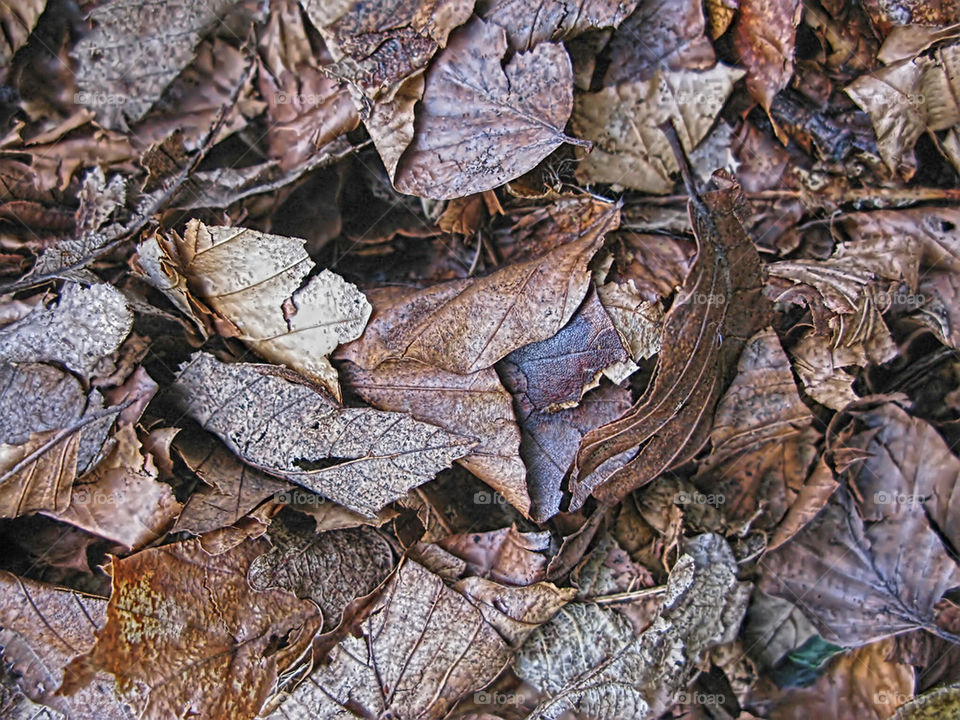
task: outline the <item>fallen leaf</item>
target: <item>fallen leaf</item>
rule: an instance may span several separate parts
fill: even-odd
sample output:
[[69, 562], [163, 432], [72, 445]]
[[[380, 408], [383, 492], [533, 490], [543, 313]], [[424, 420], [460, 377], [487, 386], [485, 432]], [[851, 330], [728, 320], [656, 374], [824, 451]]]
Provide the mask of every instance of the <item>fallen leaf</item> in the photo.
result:
[[888, 662], [887, 658], [893, 648], [893, 639], [888, 639], [848, 651], [831, 661], [830, 665], [811, 687], [803, 688], [791, 688], [785, 692], [772, 688], [768, 697], [751, 694], [751, 707], [759, 709], [768, 720], [805, 720], [810, 717], [859, 718], [866, 720], [887, 720], [914, 692], [914, 669], [906, 665]]
[[526, 345], [510, 353], [497, 366], [514, 395], [521, 393], [536, 411], [553, 412], [578, 405], [586, 392], [599, 384], [601, 375], [614, 366], [630, 360], [621, 338], [600, 301], [596, 291], [591, 287], [581, 306], [562, 329], [550, 338]]
[[783, 544], [813, 519], [823, 508], [839, 485], [830, 466], [826, 462], [825, 458], [821, 456], [785, 514], [769, 541], [767, 550], [771, 551]]
[[[96, 644], [87, 654], [73, 660], [68, 667], [81, 677], [91, 667], [114, 674], [119, 692], [135, 709], [139, 718], [178, 719], [191, 715], [227, 720], [256, 717], [277, 675], [305, 651], [321, 621], [313, 605], [284, 590], [254, 591], [247, 585], [246, 574], [252, 560], [269, 548], [263, 540], [253, 540], [215, 557], [209, 556], [196, 540], [141, 551], [125, 559], [115, 558], [111, 562], [113, 588], [106, 612], [106, 624], [98, 631]], [[286, 638], [285, 647], [273, 648], [276, 638]]]
[[960, 688], [956, 685], [937, 688], [902, 705], [889, 720], [956, 720], [960, 715]]
[[55, 514], [56, 518], [132, 550], [138, 550], [162, 536], [173, 523], [181, 509], [170, 486], [157, 481], [157, 472], [149, 455], [144, 456], [133, 425], [125, 425], [114, 436], [114, 445], [110, 453], [88, 473], [73, 483], [69, 507]]
[[676, 124], [685, 150], [691, 151], [705, 138], [736, 82], [743, 76], [743, 71], [719, 63], [706, 70], [658, 70], [647, 80], [632, 79], [596, 92], [578, 95], [571, 121], [575, 132], [596, 144], [579, 164], [575, 175], [582, 183], [608, 183], [650, 193], [669, 193], [675, 185], [671, 175], [677, 172], [678, 166], [666, 138], [658, 126], [670, 119]]
[[[676, 695], [693, 675], [693, 667], [710, 649], [736, 635], [746, 606], [748, 587], [737, 582], [735, 560], [725, 541], [718, 535], [702, 535], [691, 540], [687, 552], [674, 566], [659, 613], [650, 628], [635, 637], [627, 622], [614, 612], [588, 604], [572, 604], [531, 636], [514, 661], [516, 674], [539, 689], [546, 697], [528, 718], [557, 718], [566, 710], [585, 718], [630, 717], [640, 719], [657, 717], [676, 703]], [[591, 637], [589, 645], [577, 641], [579, 637]]]
[[499, 26], [476, 17], [450, 36], [449, 43], [426, 71], [422, 96], [417, 103], [413, 137], [401, 148], [393, 137], [390, 145], [373, 132], [374, 141], [389, 170], [397, 157], [393, 181], [399, 191], [436, 199], [459, 197], [494, 188], [527, 172], [563, 143], [577, 142], [563, 133], [573, 106], [573, 80], [570, 59], [562, 45], [543, 42], [530, 51], [516, 54], [504, 64], [507, 47], [506, 32]]
[[94, 28], [77, 42], [73, 50], [78, 66], [76, 77], [79, 101], [96, 112], [100, 123], [110, 129], [125, 129], [127, 123], [140, 119], [160, 97], [164, 89], [190, 61], [203, 32], [213, 26], [219, 16], [233, 4], [234, 0], [221, 0], [158, 6], [155, 12], [144, 15], [139, 4], [122, 0], [113, 0], [108, 4], [94, 8], [87, 18]]
[[603, 77], [603, 85], [607, 87], [626, 82], [650, 80], [658, 71], [707, 70], [715, 65], [716, 57], [712, 46], [705, 34], [705, 22], [702, 3], [691, 0], [663, 4], [650, 0], [641, 0], [634, 11], [613, 34], [606, 49], [609, 54], [609, 65]]
[[471, 450], [473, 442], [402, 414], [359, 408], [342, 408], [320, 392], [277, 375], [271, 366], [242, 363], [225, 365], [206, 353], [197, 353], [181, 368], [170, 394], [181, 410], [219, 437], [229, 448], [248, 464], [275, 476], [303, 486], [362, 514], [373, 516], [388, 503], [405, 495], [409, 489], [432, 479], [436, 473]]
[[487, 578], [502, 584], [521, 586], [530, 585], [545, 579], [551, 537], [549, 532], [519, 532], [515, 526], [482, 533], [455, 534], [445, 537], [438, 543], [441, 547], [466, 562], [466, 571], [473, 575]]
[[399, 291], [381, 294], [370, 293], [377, 310], [360, 340], [343, 347], [343, 357], [369, 370], [387, 360], [409, 359], [432, 365], [454, 373], [467, 374], [489, 367], [518, 347], [551, 337], [567, 324], [582, 301], [589, 287], [590, 273], [587, 264], [602, 243], [604, 234], [619, 223], [618, 206], [597, 202], [590, 213], [576, 220], [564, 238], [568, 242], [539, 257], [504, 267], [483, 278], [458, 280], [437, 284], [420, 291]]
[[195, 490], [186, 501], [172, 531], [177, 532], [183, 531], [198, 535], [233, 525], [249, 514], [267, 498], [279, 496], [291, 488], [290, 484], [276, 479], [257, 469], [244, 464], [223, 445], [213, 438], [190, 434], [184, 434], [176, 439], [174, 449], [190, 469], [198, 475], [205, 485]]
[[584, 3], [571, 0], [480, 0], [476, 11], [479, 16], [502, 27], [506, 32], [510, 49], [514, 52], [530, 50], [540, 43], [568, 40], [592, 29], [617, 27], [634, 10], [637, 0], [588, 0]]
[[39, 306], [23, 318], [0, 329], [0, 360], [15, 363], [53, 362], [61, 364], [87, 378], [99, 370], [105, 375], [112, 371], [104, 366], [104, 357], [116, 350], [127, 336], [133, 326], [133, 315], [122, 293], [110, 285], [100, 284], [85, 288], [73, 283], [64, 285], [57, 305]]
[[759, 669], [768, 671], [773, 669], [792, 652], [803, 646], [809, 640], [817, 636], [815, 628], [798, 606], [788, 600], [767, 594], [755, 588], [745, 617], [742, 637], [747, 644], [750, 657], [758, 663]]
[[700, 466], [695, 481], [698, 486], [723, 497], [725, 501], [720, 508], [726, 520], [738, 528], [747, 527], [769, 530], [776, 526], [792, 504], [805, 480], [816, 455], [815, 442], [819, 434], [812, 429], [813, 415], [800, 400], [788, 359], [772, 329], [766, 328], [752, 337], [747, 343], [740, 357], [737, 374], [717, 406], [710, 438], [712, 446], [710, 454]]
[[[503, 611], [486, 604], [478, 605], [417, 563], [407, 560], [400, 566], [360, 626], [361, 637], [347, 637], [333, 650], [328, 664], [315, 670], [268, 718], [276, 720], [354, 715], [416, 717], [426, 720], [444, 718], [461, 697], [490, 683], [508, 663], [513, 652], [498, 623], [524, 622], [527, 633], [550, 618], [569, 596], [547, 584], [542, 591], [552, 589], [553, 601], [544, 605], [520, 606], [521, 613], [514, 617], [507, 615], [517, 609], [516, 602], [505, 602]], [[511, 591], [521, 598], [537, 598], [542, 587], [534, 586], [512, 590], [498, 586], [501, 598], [507, 599]]]
[[[761, 299], [760, 261], [755, 249], [745, 233], [736, 213], [743, 198], [738, 185], [732, 184], [725, 189], [715, 190], [688, 204], [699, 245], [699, 253], [682, 290], [665, 316], [662, 349], [652, 382], [642, 397], [619, 419], [583, 436], [569, 487], [574, 497], [571, 507], [580, 507], [590, 494], [604, 501], [619, 499], [669, 469], [692, 458], [706, 441], [717, 402], [735, 375], [737, 361], [748, 338], [764, 325], [769, 311]], [[624, 451], [640, 446], [635, 458], [606, 476], [591, 475], [605, 462]]]
[[[456, 434], [476, 437], [478, 445], [458, 462], [505, 497], [511, 504], [525, 514], [529, 512], [530, 502], [525, 484], [526, 472], [519, 453], [520, 435], [514, 416], [510, 394], [505, 390], [495, 370], [488, 368], [466, 375], [459, 375], [411, 360], [385, 361], [370, 371], [346, 360], [341, 369], [347, 386], [366, 402], [382, 410], [408, 413], [415, 419], [430, 423]], [[378, 295], [372, 293], [375, 303]]]
[[255, 590], [284, 589], [294, 593], [298, 598], [311, 600], [321, 609], [325, 631], [338, 626], [344, 610], [350, 602], [373, 591], [393, 568], [393, 555], [389, 542], [369, 528], [355, 528], [315, 534], [314, 527], [298, 528], [280, 517], [272, 521], [267, 537], [272, 547], [268, 552], [254, 559], [247, 573], [249, 584]]
[[253, 350], [266, 359], [286, 365], [309, 378], [319, 381], [339, 400], [340, 396], [337, 374], [327, 357], [339, 344], [359, 337], [371, 312], [370, 304], [356, 287], [327, 269], [311, 277], [313, 265], [300, 240], [239, 228], [209, 227], [195, 220], [190, 222], [182, 240], [175, 237], [181, 269], [194, 295], [239, 331], [241, 337]]
[[[638, 362], [649, 358], [660, 352], [662, 336], [663, 310], [659, 302], [644, 300], [632, 280], [626, 283], [607, 282], [597, 288], [599, 298], [611, 321], [623, 340], [632, 362]], [[605, 374], [616, 384], [626, 378], [624, 374], [613, 374], [609, 370]]]
[[741, 64], [747, 68], [746, 84], [749, 91], [769, 114], [775, 96], [788, 85], [793, 73], [797, 29], [800, 19], [803, 5], [797, 0], [738, 0], [739, 12], [732, 31], [733, 51]]
[[0, 68], [7, 69], [15, 53], [25, 44], [36, 25], [46, 6], [46, 0], [31, 0], [30, 2], [18, 3], [14, 5], [4, 5], [0, 11], [0, 26], [2, 30], [0, 44]]
[[933, 629], [933, 606], [947, 590], [960, 584], [960, 569], [946, 551], [938, 534], [931, 529], [922, 508], [914, 505], [911, 511], [887, 516], [879, 522], [865, 524], [857, 513], [849, 493], [841, 487], [833, 495], [823, 510], [788, 542], [763, 558], [761, 589], [797, 603], [827, 641], [850, 647], [863, 645], [918, 628]]

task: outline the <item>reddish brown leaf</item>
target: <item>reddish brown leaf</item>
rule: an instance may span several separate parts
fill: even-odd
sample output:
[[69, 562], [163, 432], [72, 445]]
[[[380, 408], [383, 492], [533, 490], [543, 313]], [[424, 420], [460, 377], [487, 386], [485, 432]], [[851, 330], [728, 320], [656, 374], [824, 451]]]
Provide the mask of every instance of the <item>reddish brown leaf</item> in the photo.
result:
[[515, 526], [487, 532], [450, 535], [439, 542], [441, 547], [465, 561], [467, 570], [470, 574], [489, 578], [493, 581], [509, 585], [529, 585], [545, 579], [551, 538], [549, 532], [529, 533], [520, 533]]
[[754, 98], [769, 112], [775, 95], [787, 86], [793, 73], [796, 32], [802, 6], [798, 0], [739, 0], [739, 14], [733, 29], [733, 42], [734, 52], [748, 71], [747, 86]]

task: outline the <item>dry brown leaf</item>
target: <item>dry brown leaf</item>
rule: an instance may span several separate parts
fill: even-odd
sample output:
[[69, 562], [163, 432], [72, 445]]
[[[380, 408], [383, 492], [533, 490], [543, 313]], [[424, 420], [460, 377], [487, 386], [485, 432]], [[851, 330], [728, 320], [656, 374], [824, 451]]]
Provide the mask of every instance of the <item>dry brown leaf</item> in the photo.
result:
[[186, 501], [174, 527], [173, 532], [183, 531], [198, 535], [233, 525], [249, 514], [266, 499], [272, 496], [278, 498], [291, 488], [290, 484], [276, 479], [257, 469], [246, 465], [214, 438], [185, 433], [175, 440], [174, 448], [189, 468], [198, 475], [206, 485], [195, 490]]
[[654, 0], [641, 0], [636, 9], [613, 34], [608, 45], [609, 65], [603, 78], [603, 86], [612, 86], [625, 82], [649, 80], [659, 70], [705, 70], [714, 66], [716, 58], [712, 45], [705, 35], [705, 23], [702, 3], [696, 0], [661, 3]]
[[593, 150], [584, 156], [577, 170], [577, 179], [585, 183], [608, 183], [651, 193], [669, 193], [675, 185], [671, 175], [679, 169], [665, 136], [658, 126], [669, 119], [676, 124], [685, 150], [691, 151], [705, 138], [737, 80], [743, 76], [743, 71], [719, 63], [706, 70], [658, 70], [647, 80], [630, 80], [594, 93], [585, 93], [577, 97], [572, 124], [579, 135], [595, 143]]
[[823, 510], [788, 542], [765, 556], [760, 565], [763, 572], [761, 587], [767, 592], [797, 603], [827, 641], [847, 646], [860, 646], [897, 634], [920, 628], [934, 630], [933, 607], [946, 591], [960, 584], [960, 569], [947, 552], [939, 536], [930, 526], [922, 508], [914, 503], [907, 512], [889, 513], [880, 521], [864, 525], [847, 490], [841, 487], [833, 495]]
[[573, 80], [570, 59], [562, 45], [543, 42], [530, 51], [516, 54], [504, 65], [507, 48], [506, 32], [499, 25], [476, 18], [450, 36], [450, 42], [426, 71], [422, 97], [416, 107], [415, 132], [407, 147], [389, 146], [373, 132], [374, 142], [389, 169], [394, 155], [398, 158], [393, 184], [402, 192], [438, 199], [446, 199], [490, 190], [531, 170], [563, 142], [577, 142], [563, 133], [573, 106]]
[[[572, 508], [579, 508], [591, 493], [602, 501], [615, 501], [659, 476], [663, 472], [692, 458], [708, 439], [716, 404], [736, 374], [736, 363], [747, 340], [766, 324], [769, 308], [762, 299], [760, 260], [739, 219], [745, 201], [738, 185], [725, 173], [718, 173], [717, 179], [723, 188], [690, 200], [690, 214], [699, 245], [698, 256], [679, 296], [674, 301], [664, 321], [663, 345], [653, 379], [644, 394], [624, 416], [583, 436], [571, 478]], [[638, 448], [636, 456], [622, 467], [604, 475], [594, 472], [604, 463], [626, 451]]]
[[553, 41], [568, 40], [592, 29], [617, 27], [634, 9], [638, 0], [588, 0], [584, 1], [566, 0], [479, 0], [476, 11], [479, 16], [504, 28], [510, 48], [514, 52], [530, 50], [540, 43]]
[[599, 385], [600, 377], [609, 370], [630, 360], [620, 336], [599, 299], [596, 290], [591, 287], [581, 306], [562, 329], [550, 338], [518, 348], [505, 357], [498, 365], [498, 369], [514, 395], [523, 394], [522, 407], [529, 405], [539, 412], [551, 412], [577, 406], [587, 391]]
[[446, 586], [441, 578], [409, 559], [402, 564], [360, 626], [361, 637], [346, 637], [333, 651], [328, 664], [316, 669], [268, 719], [273, 720], [345, 718], [349, 715], [415, 717], [424, 720], [438, 720], [446, 716], [461, 697], [490, 683], [508, 663], [512, 654], [511, 642], [517, 643], [523, 636], [510, 636], [522, 622], [526, 634], [551, 617], [571, 596], [547, 584], [512, 589], [490, 584], [475, 589], [479, 593], [494, 587], [501, 609]]
[[19, 686], [30, 699], [54, 709], [56, 720], [133, 720], [134, 714], [114, 696], [112, 677], [99, 673], [92, 682], [72, 696], [64, 697], [55, 693], [65, 679], [70, 680], [71, 671], [67, 663], [94, 647], [96, 631], [103, 627], [106, 617], [106, 599], [57, 588], [0, 570], [0, 645], [3, 649], [2, 663], [10, 663], [19, 676]]
[[630, 367], [632, 363], [647, 359], [659, 353], [661, 348], [663, 317], [664, 313], [661, 304], [657, 301], [651, 302], [644, 299], [638, 290], [635, 282], [631, 281], [624, 283], [608, 282], [597, 288], [599, 298], [611, 321], [623, 340], [630, 357], [630, 362], [622, 371], [608, 370], [605, 374], [615, 383], [619, 383], [635, 370], [636, 366]]
[[0, 69], [4, 69], [9, 66], [14, 54], [25, 44], [36, 25], [46, 6], [46, 0], [31, 0], [27, 2], [22, 2], [0, 5], [0, 62]]
[[70, 489], [77, 474], [85, 472], [99, 458], [108, 432], [121, 408], [103, 408], [103, 397], [95, 390], [87, 393], [73, 376], [49, 366], [29, 363], [12, 364], [0, 363], [0, 386], [5, 390], [0, 396], [0, 417], [5, 418], [0, 428], [0, 516], [13, 517], [39, 511], [62, 512], [70, 503]]
[[503, 584], [525, 586], [544, 580], [551, 543], [550, 532], [519, 532], [515, 526], [503, 529], [479, 533], [454, 534], [441, 539], [438, 545], [466, 562], [465, 570], [472, 575], [484, 577]]
[[817, 635], [816, 629], [799, 607], [785, 599], [769, 595], [755, 588], [751, 600], [744, 623], [742, 638], [747, 645], [750, 657], [756, 661], [760, 670], [768, 671], [774, 668], [779, 661]]
[[127, 121], [137, 121], [159, 99], [164, 89], [191, 60], [202, 33], [211, 27], [220, 15], [233, 4], [234, 0], [216, 0], [157, 6], [152, 13], [143, 13], [140, 3], [125, 0], [114, 0], [92, 10], [87, 18], [94, 28], [76, 43], [72, 52], [79, 63], [76, 76], [79, 102], [94, 110], [101, 124], [112, 129], [125, 129]]
[[[125, 559], [112, 559], [112, 591], [106, 613], [106, 624], [97, 634], [96, 647], [67, 666], [81, 675], [93, 667], [114, 674], [118, 690], [143, 719], [170, 720], [196, 716], [217, 720], [238, 720], [256, 717], [279, 672], [296, 660], [307, 648], [321, 621], [312, 603], [298, 600], [286, 590], [254, 591], [247, 585], [246, 574], [252, 560], [269, 548], [263, 540], [252, 540], [215, 557], [208, 555], [196, 540], [141, 551]], [[276, 638], [286, 638], [286, 646], [275, 648]]]
[[489, 368], [466, 375], [456, 374], [414, 361], [386, 361], [370, 371], [348, 361], [341, 368], [348, 387], [366, 402], [382, 410], [408, 413], [415, 419], [430, 423], [456, 434], [476, 437], [479, 443], [469, 454], [457, 461], [505, 497], [509, 503], [527, 515], [531, 506], [525, 483], [526, 472], [519, 453], [520, 433], [514, 416], [511, 396], [504, 388], [495, 370]]
[[914, 695], [914, 670], [910, 666], [891, 662], [887, 659], [893, 648], [893, 639], [888, 639], [848, 651], [833, 660], [823, 674], [809, 687], [788, 689], [768, 688], [769, 694], [751, 695], [751, 706], [761, 711], [762, 715], [769, 720], [806, 720], [812, 717], [835, 718], [854, 718], [865, 720], [888, 720], [899, 706]]
[[373, 516], [388, 503], [405, 495], [409, 489], [432, 479], [436, 473], [469, 452], [475, 444], [471, 440], [401, 414], [362, 408], [343, 408], [318, 391], [280, 376], [273, 366], [242, 363], [224, 364], [205, 353], [197, 353], [182, 368], [170, 391], [182, 411], [221, 438], [228, 447], [247, 463], [274, 476], [302, 485], [364, 515]]
[[[672, 569], [660, 610], [651, 627], [635, 638], [627, 622], [614, 612], [588, 604], [573, 604], [532, 635], [515, 660], [514, 667], [518, 675], [542, 691], [545, 698], [529, 716], [530, 720], [557, 719], [565, 710], [593, 720], [630, 717], [639, 720], [658, 717], [677, 702], [676, 694], [685, 688], [695, 667], [712, 647], [730, 641], [738, 631], [748, 599], [749, 585], [737, 583], [735, 559], [724, 539], [716, 535], [702, 535], [692, 539], [686, 552]], [[589, 644], [579, 640], [589, 636]]]
[[816, 456], [815, 442], [819, 435], [812, 427], [813, 415], [800, 400], [788, 359], [772, 329], [768, 328], [751, 337], [740, 357], [737, 375], [718, 404], [711, 433], [712, 451], [699, 468], [695, 482], [710, 493], [717, 494], [726, 501], [720, 507], [726, 521], [736, 528], [752, 527], [770, 531], [782, 519], [802, 486]]
[[756, 100], [769, 112], [775, 96], [786, 87], [792, 77], [796, 44], [796, 33], [802, 10], [802, 4], [797, 0], [739, 0], [739, 13], [733, 28], [733, 50], [740, 63], [747, 68], [747, 88]]
[[826, 504], [839, 484], [825, 458], [821, 456], [805, 483], [798, 491], [795, 498], [769, 541], [767, 550], [772, 551], [794, 536], [798, 531], [816, 517]]
[[958, 720], [960, 716], [960, 686], [955, 685], [940, 687], [912, 700], [900, 707], [890, 720]]
[[93, 470], [77, 480], [73, 485], [68, 508], [53, 515], [58, 519], [133, 550], [137, 550], [159, 538], [173, 523], [181, 509], [170, 486], [157, 481], [157, 471], [150, 456], [144, 456], [133, 425], [124, 425], [114, 436], [114, 445], [110, 453]]
[[308, 521], [305, 527], [280, 515], [271, 524], [267, 536], [272, 546], [268, 552], [254, 559], [247, 573], [248, 582], [255, 591], [281, 587], [294, 593], [300, 598], [312, 600], [321, 610], [324, 630], [331, 630], [339, 624], [344, 610], [350, 602], [371, 592], [387, 577], [393, 567], [393, 554], [390, 544], [380, 535], [368, 528], [354, 528], [316, 534], [314, 523]]
[[20, 320], [0, 329], [0, 361], [19, 363], [49, 362], [61, 364], [87, 378], [97, 374], [110, 374], [112, 367], [105, 357], [117, 349], [130, 332], [133, 324], [133, 315], [122, 293], [111, 285], [99, 284], [86, 288], [69, 282], [62, 288], [58, 303], [45, 307], [40, 305]]
[[467, 374], [489, 367], [518, 347], [551, 337], [567, 324], [582, 301], [589, 287], [590, 273], [587, 263], [603, 242], [604, 234], [619, 223], [619, 207], [597, 201], [582, 216], [570, 218], [570, 225], [559, 235], [566, 243], [539, 257], [504, 267], [483, 278], [458, 280], [438, 284], [419, 291], [397, 291], [377, 296], [371, 292], [377, 310], [360, 340], [344, 347], [341, 352], [344, 357], [368, 370], [387, 360], [409, 359], [436, 366], [451, 372]]
[[311, 379], [322, 382], [339, 401], [340, 395], [337, 373], [326, 357], [341, 343], [356, 339], [362, 332], [371, 311], [370, 304], [357, 288], [327, 269], [311, 277], [314, 266], [299, 239], [267, 234], [242, 228], [209, 227], [195, 220], [189, 223], [183, 239], [176, 238], [180, 267], [195, 296], [237, 329], [240, 336], [256, 353], [271, 361], [284, 364]]

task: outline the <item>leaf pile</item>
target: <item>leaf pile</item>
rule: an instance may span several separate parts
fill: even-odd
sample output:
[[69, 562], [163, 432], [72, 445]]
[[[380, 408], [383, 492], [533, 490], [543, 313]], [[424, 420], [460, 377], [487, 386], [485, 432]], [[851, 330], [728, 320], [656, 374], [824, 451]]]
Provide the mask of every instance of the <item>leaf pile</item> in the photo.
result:
[[439, 720], [739, 720], [949, 718], [960, 704], [960, 9], [948, 0], [295, 0], [176, 2], [18, 0], [0, 5], [0, 627], [0, 717], [63, 720], [298, 720], [364, 718]]

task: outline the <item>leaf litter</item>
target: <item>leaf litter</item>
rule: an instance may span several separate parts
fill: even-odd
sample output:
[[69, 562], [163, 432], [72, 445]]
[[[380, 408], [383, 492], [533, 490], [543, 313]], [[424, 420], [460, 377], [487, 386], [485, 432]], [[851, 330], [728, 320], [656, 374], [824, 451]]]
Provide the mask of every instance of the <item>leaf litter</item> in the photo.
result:
[[0, 11], [0, 537], [0, 716], [77, 720], [362, 718], [504, 720], [688, 717], [733, 720], [950, 718], [960, 706], [960, 456], [960, 16], [953, 2], [744, 0], [439, 0], [134, 3], [22, 0]]

